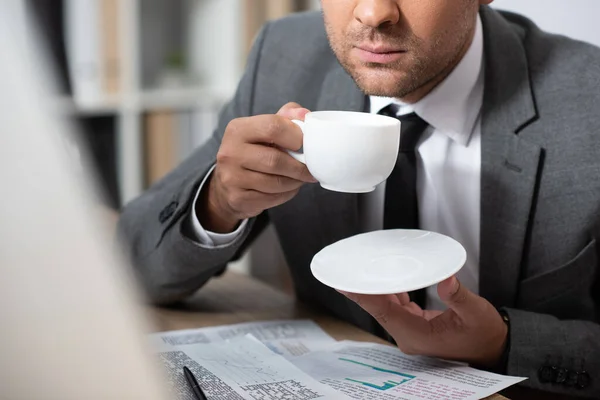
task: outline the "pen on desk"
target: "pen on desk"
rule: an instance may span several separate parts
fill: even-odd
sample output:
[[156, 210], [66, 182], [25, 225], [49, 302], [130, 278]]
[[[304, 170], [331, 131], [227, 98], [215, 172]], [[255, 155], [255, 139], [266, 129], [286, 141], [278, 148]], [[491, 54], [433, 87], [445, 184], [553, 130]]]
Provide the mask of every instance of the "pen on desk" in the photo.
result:
[[197, 400], [208, 400], [198, 383], [195, 377], [191, 371], [185, 366], [184, 365], [183, 369], [185, 377], [191, 388]]

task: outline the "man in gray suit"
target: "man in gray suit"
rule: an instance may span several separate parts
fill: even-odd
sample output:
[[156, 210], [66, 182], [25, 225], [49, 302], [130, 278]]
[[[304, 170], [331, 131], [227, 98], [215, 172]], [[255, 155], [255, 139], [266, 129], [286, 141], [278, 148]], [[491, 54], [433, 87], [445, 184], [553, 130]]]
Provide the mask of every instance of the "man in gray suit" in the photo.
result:
[[[119, 232], [127, 243], [136, 269], [154, 303], [169, 304], [191, 295], [247, 247], [268, 221], [274, 224], [293, 276], [298, 298], [369, 331], [394, 340], [402, 351], [446, 358], [529, 378], [524, 384], [540, 390], [600, 398], [600, 241], [600, 50], [593, 46], [541, 32], [533, 23], [518, 15], [496, 12], [487, 6], [492, 0], [322, 0], [323, 14], [301, 14], [267, 24], [258, 36], [235, 97], [223, 111], [213, 138], [170, 174], [124, 209]], [[419, 295], [372, 296], [343, 295], [315, 281], [309, 268], [312, 257], [325, 246], [358, 233], [389, 227], [388, 210], [401, 212], [414, 206], [419, 227], [453, 236], [467, 248], [468, 261], [460, 273]], [[345, 194], [321, 189], [304, 166], [283, 151], [302, 147], [302, 134], [289, 119], [302, 118], [310, 110], [344, 110], [382, 113], [403, 119], [408, 114], [424, 128], [413, 151], [416, 182], [411, 188], [390, 179], [370, 195]]]

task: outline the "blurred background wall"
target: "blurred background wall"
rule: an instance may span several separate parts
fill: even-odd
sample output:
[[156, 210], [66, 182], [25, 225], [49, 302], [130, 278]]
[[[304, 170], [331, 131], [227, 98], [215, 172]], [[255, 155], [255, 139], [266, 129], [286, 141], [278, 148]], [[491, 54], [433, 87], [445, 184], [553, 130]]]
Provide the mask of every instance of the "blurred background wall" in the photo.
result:
[[495, 0], [493, 4], [496, 8], [517, 12], [527, 16], [540, 26], [544, 30], [565, 35], [577, 39], [585, 41], [600, 46], [600, 27], [598, 24], [598, 18], [600, 15], [600, 1], [595, 0]]
[[[59, 93], [57, 104], [60, 110], [76, 121], [86, 145], [90, 150], [104, 190], [106, 205], [117, 210], [163, 176], [208, 139], [216, 125], [218, 111], [233, 94], [243, 70], [247, 54], [259, 29], [267, 20], [279, 18], [294, 12], [312, 9], [317, 2], [309, 0], [8, 0], [7, 6], [26, 14], [28, 23], [39, 26], [57, 69]], [[240, 271], [250, 272], [250, 254], [232, 267]], [[271, 241], [267, 238], [261, 241], [268, 247]], [[16, 26], [23, 28], [22, 20]]]
[[[107, 204], [116, 210], [163, 176], [210, 136], [215, 125], [218, 111], [232, 95], [243, 70], [247, 53], [258, 30], [267, 20], [281, 17], [293, 12], [319, 8], [319, 0], [7, 0], [10, 7], [22, 7], [30, 22], [39, 25], [56, 64], [60, 94], [57, 103], [61, 111], [73, 117], [79, 126], [85, 142], [91, 151], [105, 191]], [[524, 13], [545, 29], [600, 45], [600, 28], [595, 20], [600, 14], [600, 0], [495, 0], [494, 7]], [[277, 286], [289, 289], [289, 276], [273, 229], [269, 228], [258, 240], [254, 247], [233, 269], [251, 274]]]

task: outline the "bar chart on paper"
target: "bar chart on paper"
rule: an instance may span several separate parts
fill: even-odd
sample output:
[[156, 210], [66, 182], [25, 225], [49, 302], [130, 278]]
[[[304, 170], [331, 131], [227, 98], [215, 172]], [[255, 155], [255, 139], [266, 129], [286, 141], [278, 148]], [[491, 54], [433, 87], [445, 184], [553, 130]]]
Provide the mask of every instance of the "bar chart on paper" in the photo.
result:
[[345, 380], [363, 385], [377, 390], [384, 391], [401, 385], [415, 378], [416, 377], [402, 372], [385, 369], [346, 358], [339, 358], [340, 361], [349, 363], [367, 368], [378, 372], [377, 376], [378, 380], [374, 383], [372, 378], [369, 381], [346, 377]]
[[390, 363], [385, 363], [386, 359], [377, 355], [371, 357], [371, 349], [363, 346], [346, 343], [340, 343], [326, 351], [315, 352], [290, 360], [298, 367], [320, 382], [356, 400], [369, 400], [374, 398], [384, 400], [409, 399], [405, 394], [411, 392], [413, 387], [418, 383], [419, 377], [410, 368], [406, 369], [401, 366]]
[[433, 358], [408, 356], [395, 347], [380, 344], [360, 342], [342, 341], [324, 350], [316, 351], [289, 360], [297, 367], [321, 383], [355, 400], [474, 400], [484, 398], [525, 379], [517, 377], [507, 377], [473, 369], [465, 365]]

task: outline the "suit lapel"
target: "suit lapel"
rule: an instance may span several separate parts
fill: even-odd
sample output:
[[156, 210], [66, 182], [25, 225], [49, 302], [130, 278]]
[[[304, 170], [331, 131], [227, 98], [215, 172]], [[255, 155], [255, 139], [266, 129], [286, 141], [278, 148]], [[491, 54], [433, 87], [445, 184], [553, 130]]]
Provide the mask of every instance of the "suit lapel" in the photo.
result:
[[528, 142], [517, 134], [537, 117], [534, 100], [530, 85], [527, 61], [522, 41], [515, 29], [498, 14], [487, 7], [482, 7], [481, 15], [484, 28], [485, 58], [485, 91], [482, 110], [481, 221], [480, 246], [480, 293], [496, 306], [515, 306], [525, 246], [532, 220], [532, 209], [535, 203], [536, 188], [544, 151], [538, 146]]

